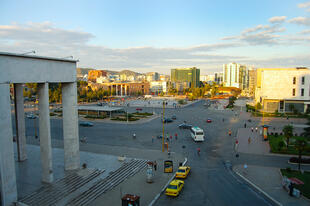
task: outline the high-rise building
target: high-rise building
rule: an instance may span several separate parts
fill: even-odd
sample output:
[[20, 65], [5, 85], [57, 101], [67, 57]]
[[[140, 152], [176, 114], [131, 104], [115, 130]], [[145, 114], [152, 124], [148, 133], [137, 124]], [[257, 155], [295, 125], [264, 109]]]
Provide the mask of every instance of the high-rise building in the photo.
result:
[[264, 111], [269, 112], [276, 112], [274, 111], [283, 112], [305, 112], [309, 108], [310, 98], [310, 70], [304, 67], [299, 68], [258, 68], [256, 78], [255, 103], [261, 103]]
[[[199, 87], [200, 81], [200, 69], [198, 69], [195, 67], [191, 68], [185, 68], [175, 69], [171, 69], [171, 81], [174, 86], [177, 84], [182, 84], [186, 83], [186, 86], [187, 88], [192, 87]], [[184, 90], [184, 87], [183, 88]]]
[[218, 84], [219, 84], [219, 85], [223, 83], [223, 72], [216, 72], [214, 73], [215, 79], [214, 81]]
[[249, 96], [253, 96], [253, 97], [255, 96], [256, 80], [256, 69], [252, 68], [249, 68], [249, 85], [248, 94]]
[[224, 64], [223, 67], [223, 82], [225, 87], [234, 87], [239, 88], [243, 90], [248, 88], [249, 86], [249, 78], [248, 71], [245, 65], [241, 65], [236, 63], [230, 63], [228, 64]]

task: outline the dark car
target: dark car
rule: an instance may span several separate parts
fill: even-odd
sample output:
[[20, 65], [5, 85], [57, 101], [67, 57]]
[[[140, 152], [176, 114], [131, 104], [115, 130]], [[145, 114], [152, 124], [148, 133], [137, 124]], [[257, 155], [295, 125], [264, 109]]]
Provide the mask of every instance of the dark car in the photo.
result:
[[163, 123], [169, 123], [173, 122], [173, 120], [169, 118], [165, 118], [161, 121], [163, 121]]
[[26, 117], [29, 119], [36, 119], [38, 117], [36, 115], [32, 114], [28, 114]]
[[213, 120], [209, 118], [205, 121], [208, 123], [211, 123], [212, 121]]
[[173, 115], [171, 118], [171, 119], [176, 120], [176, 118], [177, 120], [176, 115]]
[[136, 108], [136, 111], [142, 111], [142, 108]]
[[90, 122], [80, 122], [80, 126], [86, 127], [90, 127], [94, 126], [94, 124]]
[[189, 129], [193, 126], [192, 125], [184, 123], [180, 124], [178, 127], [181, 129]]

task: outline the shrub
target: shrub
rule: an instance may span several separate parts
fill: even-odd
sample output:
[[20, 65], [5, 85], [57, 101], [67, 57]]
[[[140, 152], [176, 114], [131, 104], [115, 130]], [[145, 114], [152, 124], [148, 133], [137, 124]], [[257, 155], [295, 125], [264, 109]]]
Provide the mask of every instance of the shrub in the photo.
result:
[[289, 174], [291, 171], [291, 167], [287, 167], [286, 170]]
[[278, 135], [277, 131], [276, 133], [275, 131], [275, 137], [279, 136]]
[[280, 133], [281, 137], [283, 134], [281, 131]]
[[278, 143], [278, 149], [281, 150], [282, 150], [283, 146], [284, 148], [284, 143], [285, 142], [281, 141], [279, 142]]
[[271, 131], [271, 135], [274, 135], [273, 131], [272, 133]]

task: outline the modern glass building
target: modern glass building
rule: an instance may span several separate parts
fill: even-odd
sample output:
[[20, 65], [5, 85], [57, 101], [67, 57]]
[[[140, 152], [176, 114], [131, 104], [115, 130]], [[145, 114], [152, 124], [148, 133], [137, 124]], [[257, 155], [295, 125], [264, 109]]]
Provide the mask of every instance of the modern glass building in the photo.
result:
[[185, 82], [187, 86], [186, 86], [187, 88], [192, 87], [199, 87], [200, 81], [200, 69], [198, 69], [195, 67], [191, 68], [185, 68], [175, 69], [171, 69], [171, 80], [172, 84], [176, 87], [176, 85], [180, 84], [184, 85]]

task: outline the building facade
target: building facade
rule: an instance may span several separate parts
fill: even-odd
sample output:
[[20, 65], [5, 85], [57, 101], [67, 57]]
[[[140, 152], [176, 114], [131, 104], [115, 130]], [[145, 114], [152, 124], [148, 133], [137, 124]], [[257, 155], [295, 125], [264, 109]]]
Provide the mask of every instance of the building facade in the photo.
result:
[[150, 83], [150, 90], [151, 94], [155, 94], [157, 95], [161, 93], [166, 93], [167, 91], [167, 82], [159, 81], [153, 81], [151, 82]]
[[88, 81], [94, 82], [95, 83], [97, 78], [100, 77], [104, 76], [105, 77], [107, 76], [107, 72], [103, 70], [92, 70], [88, 71]]
[[199, 87], [200, 83], [200, 69], [198, 69], [195, 67], [191, 68], [185, 68], [175, 69], [171, 69], [171, 81], [174, 86], [174, 88], [176, 84], [180, 84], [185, 85], [182, 83], [187, 83], [187, 88], [190, 87]]
[[223, 83], [223, 72], [215, 72], [214, 74], [215, 78], [214, 81], [219, 85]]
[[243, 65], [235, 63], [231, 63], [227, 64], [224, 64], [223, 67], [223, 85], [226, 87], [235, 87], [243, 90], [248, 88], [249, 84], [249, 74], [247, 69], [245, 65]]
[[263, 104], [263, 110], [267, 112], [305, 112], [308, 108], [309, 103], [310, 105], [310, 69], [303, 67], [301, 68], [258, 68], [256, 71], [256, 77], [255, 102]]
[[155, 72], [150, 72], [146, 74], [146, 81], [150, 82], [154, 81], [158, 81], [159, 79], [159, 73]]

